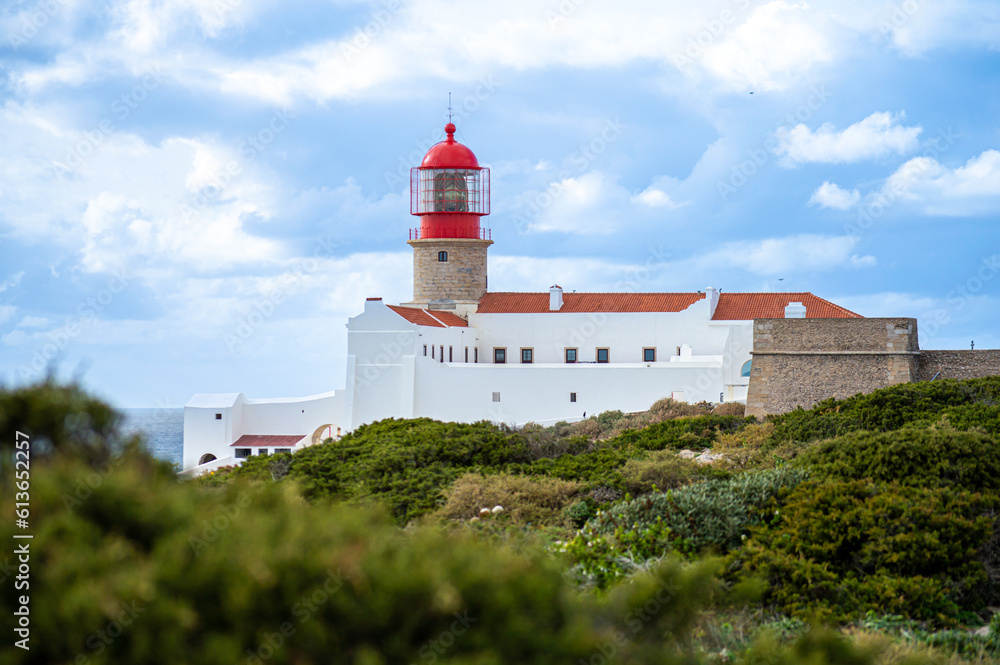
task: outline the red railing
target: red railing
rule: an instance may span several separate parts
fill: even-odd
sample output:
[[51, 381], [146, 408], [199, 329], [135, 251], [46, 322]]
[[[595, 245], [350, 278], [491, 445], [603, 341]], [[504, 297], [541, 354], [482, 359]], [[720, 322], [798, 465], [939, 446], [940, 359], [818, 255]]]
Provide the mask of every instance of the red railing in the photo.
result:
[[[421, 239], [421, 227], [409, 228], [409, 240], [417, 240]], [[479, 238], [485, 240], [491, 240], [491, 228], [479, 228]]]

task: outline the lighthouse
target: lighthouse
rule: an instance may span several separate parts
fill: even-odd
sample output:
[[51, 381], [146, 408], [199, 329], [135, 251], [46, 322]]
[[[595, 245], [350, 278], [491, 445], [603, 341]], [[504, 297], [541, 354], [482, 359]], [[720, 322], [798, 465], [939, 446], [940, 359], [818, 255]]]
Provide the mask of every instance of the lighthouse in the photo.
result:
[[420, 226], [410, 229], [409, 243], [414, 252], [413, 300], [406, 305], [434, 309], [446, 309], [464, 317], [475, 308], [487, 289], [487, 249], [492, 243], [489, 230], [481, 225], [481, 218], [490, 213], [490, 189], [489, 168], [481, 167], [473, 151], [454, 139], [455, 125], [450, 122], [445, 126], [446, 139], [429, 148], [419, 167], [411, 168], [411, 214], [420, 217]]

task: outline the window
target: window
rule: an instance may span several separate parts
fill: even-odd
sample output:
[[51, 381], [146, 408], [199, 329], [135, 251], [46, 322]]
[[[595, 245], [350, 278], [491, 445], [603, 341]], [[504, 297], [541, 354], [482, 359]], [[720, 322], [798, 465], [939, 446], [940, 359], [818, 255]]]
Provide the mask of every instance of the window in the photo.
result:
[[565, 348], [565, 363], [576, 363], [578, 350], [575, 348]]
[[531, 364], [533, 361], [533, 348], [521, 348], [521, 364]]
[[478, 347], [474, 347], [474, 363], [478, 363]]
[[656, 362], [656, 348], [643, 348], [643, 362]]
[[288, 453], [292, 450], [288, 448], [275, 448], [274, 452], [276, 453], [274, 454], [284, 453]]
[[682, 347], [678, 346], [676, 348], [676, 355], [679, 356], [681, 355], [681, 348]]
[[501, 401], [500, 396], [500, 392], [493, 392], [492, 395], [492, 401], [496, 403], [498, 403]]
[[426, 344], [424, 344], [423, 347], [423, 355], [426, 357], [428, 354], [428, 348]]
[[447, 262], [448, 260], [448, 255], [447, 251], [439, 251], [438, 254], [438, 261], [441, 262]]
[[237, 448], [235, 453], [235, 457], [241, 459], [250, 457], [252, 452], [250, 448]]
[[435, 348], [432, 344], [431, 347], [431, 355], [432, 359], [436, 359], [435, 352]]
[[494, 364], [502, 364], [506, 363], [506, 348], [494, 348]]
[[449, 363], [453, 362], [453, 348], [450, 344], [449, 349], [449, 351], [448, 355], [449, 359]]
[[751, 373], [751, 368], [752, 360], [749, 360], [745, 363], [744, 363], [741, 369], [741, 377], [749, 377]]
[[439, 350], [440, 352], [439, 356], [439, 360], [442, 364], [444, 361], [444, 346], [440, 344]]
[[609, 348], [598, 348], [596, 351], [597, 363], [609, 363]]
[[577, 393], [575, 392], [571, 392], [570, 395], [570, 402], [574, 404], [577, 400]]
[[469, 362], [469, 350], [468, 346], [466, 346], [464, 352], [464, 362], [467, 363]]
[[258, 449], [258, 455], [261, 456], [267, 456], [268, 454], [268, 449], [266, 448], [262, 448]]
[[215, 420], [221, 420], [222, 418], [222, 414], [220, 413], [216, 413], [215, 416]]

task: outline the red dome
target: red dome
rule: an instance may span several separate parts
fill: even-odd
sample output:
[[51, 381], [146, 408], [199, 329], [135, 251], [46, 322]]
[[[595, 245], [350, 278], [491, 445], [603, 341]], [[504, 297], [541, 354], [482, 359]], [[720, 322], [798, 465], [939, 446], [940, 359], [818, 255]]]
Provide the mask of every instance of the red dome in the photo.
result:
[[452, 123], [448, 123], [445, 127], [447, 139], [432, 146], [425, 155], [419, 168], [480, 168], [475, 154], [466, 146], [455, 141], [454, 137], [455, 127]]

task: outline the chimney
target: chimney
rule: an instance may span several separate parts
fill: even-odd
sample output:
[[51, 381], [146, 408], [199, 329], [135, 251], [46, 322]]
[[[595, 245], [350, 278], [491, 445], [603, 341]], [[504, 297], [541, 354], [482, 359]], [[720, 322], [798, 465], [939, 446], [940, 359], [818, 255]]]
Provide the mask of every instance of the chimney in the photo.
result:
[[709, 319], [713, 318], [719, 299], [719, 291], [713, 287], [710, 286], [705, 288], [706, 299], [709, 304]]
[[557, 285], [550, 286], [550, 298], [549, 311], [559, 311], [563, 305], [563, 290], [561, 286]]
[[791, 302], [784, 308], [784, 318], [806, 318], [806, 307], [800, 302]]
[[376, 308], [383, 305], [381, 297], [367, 297], [365, 304], [365, 312], [371, 311]]

